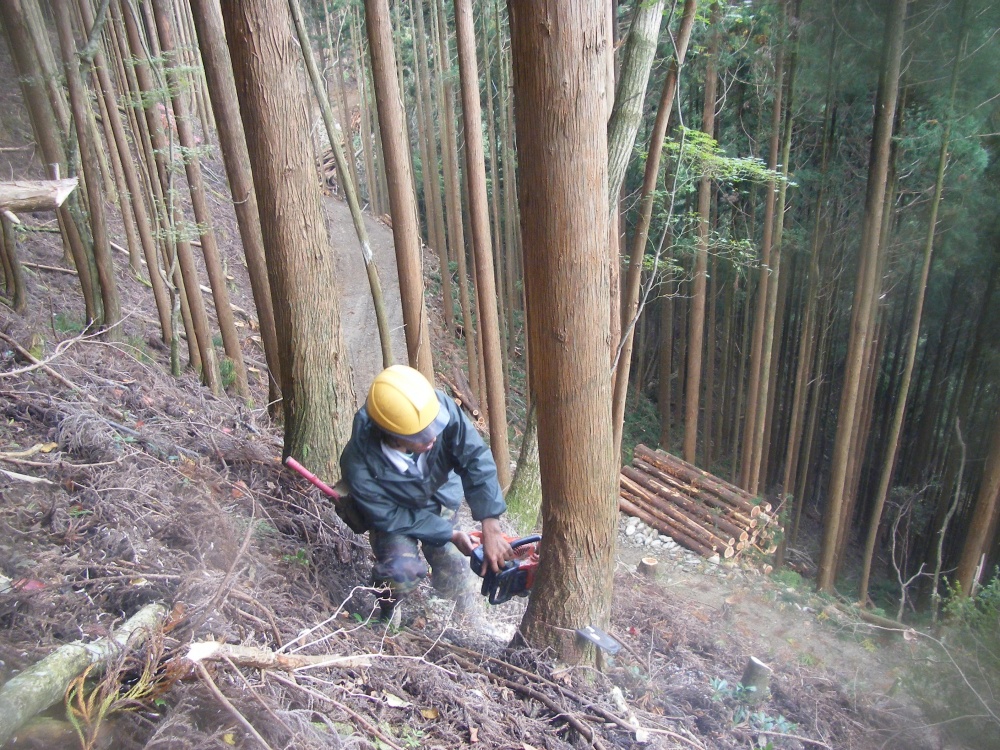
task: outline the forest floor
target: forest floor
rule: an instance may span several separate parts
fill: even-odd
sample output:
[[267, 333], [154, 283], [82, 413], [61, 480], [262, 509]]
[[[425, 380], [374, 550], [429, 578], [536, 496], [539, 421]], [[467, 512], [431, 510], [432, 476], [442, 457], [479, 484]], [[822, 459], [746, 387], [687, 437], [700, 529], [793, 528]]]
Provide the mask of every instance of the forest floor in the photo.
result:
[[[621, 531], [610, 633], [624, 646], [602, 671], [555, 664], [549, 654], [507, 647], [525, 605], [518, 600], [459, 619], [425, 587], [404, 604], [403, 628], [391, 630], [371, 620], [374, 598], [367, 585], [371, 560], [367, 540], [346, 530], [322, 496], [280, 466], [281, 431], [267, 416], [263, 358], [250, 316], [241, 316], [254, 401], [211, 397], [191, 372], [172, 378], [147, 288], [120, 263], [118, 276], [126, 317], [120, 344], [84, 332], [78, 281], [64, 260], [51, 215], [22, 217], [33, 229], [19, 234], [18, 253], [27, 266], [29, 308], [22, 316], [0, 307], [0, 573], [10, 579], [0, 597], [0, 681], [4, 682], [65, 643], [101, 638], [150, 602], [169, 610], [166, 629], [136, 657], [121, 655], [102, 680], [80, 682], [76, 717], [95, 748], [491, 748], [515, 750], [575, 748], [947, 748], [900, 687], [920, 654], [920, 642], [855, 620], [789, 577], [766, 577], [749, 565], [712, 564], [679, 548], [657, 550], [662, 571], [655, 580], [636, 573], [636, 563], [650, 552]], [[366, 279], [345, 205], [327, 198], [331, 237], [340, 249], [343, 324], [360, 397], [380, 365]], [[251, 667], [237, 658], [195, 665], [186, 658], [192, 643], [245, 644], [285, 655], [333, 655], [350, 661], [289, 671]], [[234, 304], [253, 310], [232, 213], [216, 183], [217, 231], [227, 259]], [[6, 746], [54, 748], [81, 746], [61, 704]], [[392, 308], [395, 271], [390, 230], [375, 221], [368, 227]], [[770, 695], [755, 698], [737, 687], [751, 655], [773, 668]], [[4, 106], [0, 147], [21, 147], [27, 128], [12, 113]], [[4, 176], [28, 177], [30, 150], [4, 151]], [[437, 339], [438, 369], [446, 372], [463, 357], [455, 342]], [[11, 341], [48, 363], [34, 369]], [[435, 289], [436, 258], [426, 252], [429, 288]], [[396, 353], [404, 353], [396, 304]], [[439, 300], [432, 302], [432, 329], [438, 330]], [[641, 744], [635, 726], [648, 731]]]

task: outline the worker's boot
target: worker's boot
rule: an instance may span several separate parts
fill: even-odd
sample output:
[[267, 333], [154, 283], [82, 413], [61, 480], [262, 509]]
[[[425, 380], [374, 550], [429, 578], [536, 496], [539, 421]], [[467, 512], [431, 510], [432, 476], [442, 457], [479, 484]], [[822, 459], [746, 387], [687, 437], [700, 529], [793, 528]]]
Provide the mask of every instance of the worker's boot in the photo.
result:
[[399, 628], [401, 618], [401, 611], [399, 607], [399, 599], [379, 599], [379, 606], [380, 610], [379, 617], [379, 621], [391, 627]]

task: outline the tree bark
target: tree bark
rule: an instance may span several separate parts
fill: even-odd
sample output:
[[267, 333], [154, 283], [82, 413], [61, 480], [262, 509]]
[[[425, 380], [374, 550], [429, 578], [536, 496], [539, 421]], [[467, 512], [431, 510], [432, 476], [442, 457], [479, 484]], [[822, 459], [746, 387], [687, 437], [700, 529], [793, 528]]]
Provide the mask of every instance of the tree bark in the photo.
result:
[[434, 375], [427, 316], [423, 292], [422, 264], [419, 225], [412, 187], [413, 181], [401, 95], [395, 71], [396, 62], [392, 44], [392, 33], [387, 0], [365, 0], [365, 10], [382, 146], [386, 161], [390, 205], [409, 364], [433, 382]]
[[485, 161], [482, 139], [482, 116], [479, 94], [479, 80], [471, 0], [455, 0], [458, 54], [466, 141], [466, 160], [469, 183], [469, 203], [479, 305], [479, 339], [483, 350], [491, 450], [496, 463], [501, 488], [510, 484], [510, 460], [507, 431], [506, 397], [504, 384], [496, 287], [488, 209]]
[[574, 663], [594, 654], [571, 634], [584, 624], [606, 627], [610, 613], [617, 514], [617, 463], [613, 455], [607, 339], [610, 330], [606, 223], [593, 218], [607, 215], [607, 143], [606, 139], [608, 27], [606, 6], [598, 0], [577, 3], [527, 2], [510, 5], [522, 225], [530, 354], [538, 420], [538, 439], [543, 495], [544, 548], [535, 586], [520, 629], [526, 640], [534, 646], [554, 645], [558, 658]]
[[25, 722], [38, 713], [62, 700], [70, 683], [88, 667], [106, 660], [118, 653], [122, 648], [139, 646], [143, 639], [157, 629], [160, 621], [166, 614], [165, 608], [158, 604], [148, 604], [109, 636], [89, 644], [71, 643], [62, 646], [39, 662], [20, 673], [0, 687], [0, 745], [5, 744]]
[[269, 403], [279, 406], [281, 398], [282, 367], [275, 325], [274, 307], [269, 286], [258, 204], [243, 125], [240, 115], [231, 62], [218, 0], [192, 0], [191, 7], [205, 71], [207, 86], [215, 118], [221, 153], [226, 169], [257, 314], [261, 337], [269, 373]]
[[16, 245], [15, 231], [12, 223], [5, 214], [0, 214], [0, 230], [2, 230], [2, 240], [3, 267], [6, 291], [11, 294], [11, 305], [14, 312], [21, 314], [27, 309], [27, 300], [23, 269], [17, 254]]
[[351, 181], [351, 175], [337, 135], [332, 112], [323, 81], [315, 62], [298, 0], [289, 0], [289, 5], [307, 71], [310, 77], [315, 95], [321, 110], [329, 141], [335, 157], [338, 174], [348, 202], [355, 230], [360, 246], [372, 297], [381, 348], [383, 369], [395, 363], [392, 351], [391, 338], [387, 312], [378, 273], [357, 195], [356, 185]]
[[282, 363], [285, 428], [284, 456], [293, 455], [317, 467], [317, 475], [339, 477], [339, 455], [348, 438], [356, 402], [341, 329], [340, 307], [333, 259], [326, 232], [310, 139], [304, 86], [298, 72], [299, 53], [294, 42], [291, 19], [286, 0], [225, 0], [222, 6], [232, 56], [233, 70], [261, 214], [271, 218], [262, 225]]
[[[685, 399], [685, 423], [683, 453], [686, 461], [696, 463], [705, 321], [709, 226], [711, 198], [711, 178], [705, 174], [700, 181], [698, 193], [698, 212], [697, 249], [693, 274], [688, 330]], [[710, 137], [714, 135], [719, 39], [719, 31], [714, 30], [718, 23], [720, 10], [717, 2], [712, 4], [710, 25], [713, 29], [706, 65], [704, 101], [701, 130]]]
[[[680, 72], [683, 67], [694, 23], [697, 0], [685, 0], [684, 7], [675, 44], [675, 51], [665, 78], [646, 160], [638, 217], [629, 255], [629, 260], [622, 300], [622, 323], [623, 339], [617, 359], [617, 375], [614, 380], [613, 408], [615, 455], [620, 457], [628, 377], [634, 338], [635, 320], [640, 312], [639, 298], [642, 263], [645, 254], [663, 146], [672, 111]], [[661, 440], [668, 435], [661, 428]], [[669, 426], [669, 413], [665, 421]], [[666, 342], [672, 334], [668, 332]], [[669, 382], [669, 365], [667, 377]]]
[[88, 191], [93, 247], [93, 255], [103, 308], [101, 323], [109, 340], [119, 340], [122, 336], [119, 326], [121, 319], [121, 305], [110, 247], [102, 195], [100, 189], [101, 177], [97, 168], [97, 146], [94, 142], [92, 132], [87, 126], [86, 102], [88, 97], [80, 72], [70, 16], [71, 9], [69, 0], [57, 0], [53, 7], [63, 59], [74, 123], [81, 150], [81, 164]]
[[860, 248], [861, 259], [854, 298], [854, 307], [860, 314], [853, 320], [848, 346], [844, 387], [842, 392], [832, 459], [830, 485], [827, 502], [817, 581], [818, 591], [833, 592], [841, 514], [845, 498], [849, 452], [856, 423], [862, 370], [866, 363], [863, 356], [871, 334], [866, 325], [869, 316], [863, 313], [873, 305], [877, 287], [878, 245], [889, 165], [890, 145], [897, 99], [907, 0], [893, 0], [885, 26], [885, 63], [877, 101], [865, 209], [865, 217]]

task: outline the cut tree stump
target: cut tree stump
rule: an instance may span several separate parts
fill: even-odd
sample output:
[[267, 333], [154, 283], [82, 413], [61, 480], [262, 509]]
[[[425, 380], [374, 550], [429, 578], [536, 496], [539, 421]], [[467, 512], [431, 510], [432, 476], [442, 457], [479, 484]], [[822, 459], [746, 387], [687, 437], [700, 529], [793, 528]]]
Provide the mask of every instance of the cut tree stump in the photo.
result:
[[764, 700], [769, 696], [769, 687], [770, 677], [773, 671], [770, 667], [755, 657], [750, 657], [742, 675], [741, 684], [748, 691], [744, 699], [747, 703], [755, 704]]
[[654, 557], [643, 557], [638, 564], [638, 572], [650, 578], [655, 578], [658, 573], [658, 560]]
[[161, 605], [149, 603], [109, 637], [87, 644], [77, 642], [64, 645], [40, 661], [11, 679], [0, 688], [0, 746], [4, 745], [24, 723], [40, 712], [62, 700], [70, 683], [88, 667], [106, 661], [120, 649], [137, 645], [157, 627], [168, 611]]

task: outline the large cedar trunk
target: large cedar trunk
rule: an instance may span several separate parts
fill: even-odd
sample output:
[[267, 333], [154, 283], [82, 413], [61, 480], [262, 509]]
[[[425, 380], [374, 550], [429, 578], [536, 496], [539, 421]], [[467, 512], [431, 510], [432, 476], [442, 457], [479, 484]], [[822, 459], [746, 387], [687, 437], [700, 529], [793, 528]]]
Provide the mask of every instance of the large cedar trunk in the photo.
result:
[[607, 213], [607, 143], [606, 124], [608, 31], [606, 6], [598, 0], [577, 3], [527, 2], [510, 5], [517, 135], [530, 361], [538, 421], [538, 441], [543, 493], [543, 543], [538, 577], [520, 631], [532, 646], [553, 645], [561, 659], [577, 662], [589, 656], [572, 631], [587, 625], [607, 626], [610, 610], [617, 514], [617, 465], [612, 451], [611, 380], [608, 366], [609, 304], [606, 224], [593, 218]]
[[355, 400], [341, 327], [334, 262], [325, 227], [310, 141], [304, 85], [298, 70], [299, 52], [294, 42], [289, 9], [284, 0], [226, 0], [222, 5], [260, 212], [269, 217], [262, 225], [282, 366], [285, 427], [284, 455], [294, 455], [323, 477], [339, 477], [338, 455], [350, 432]]

